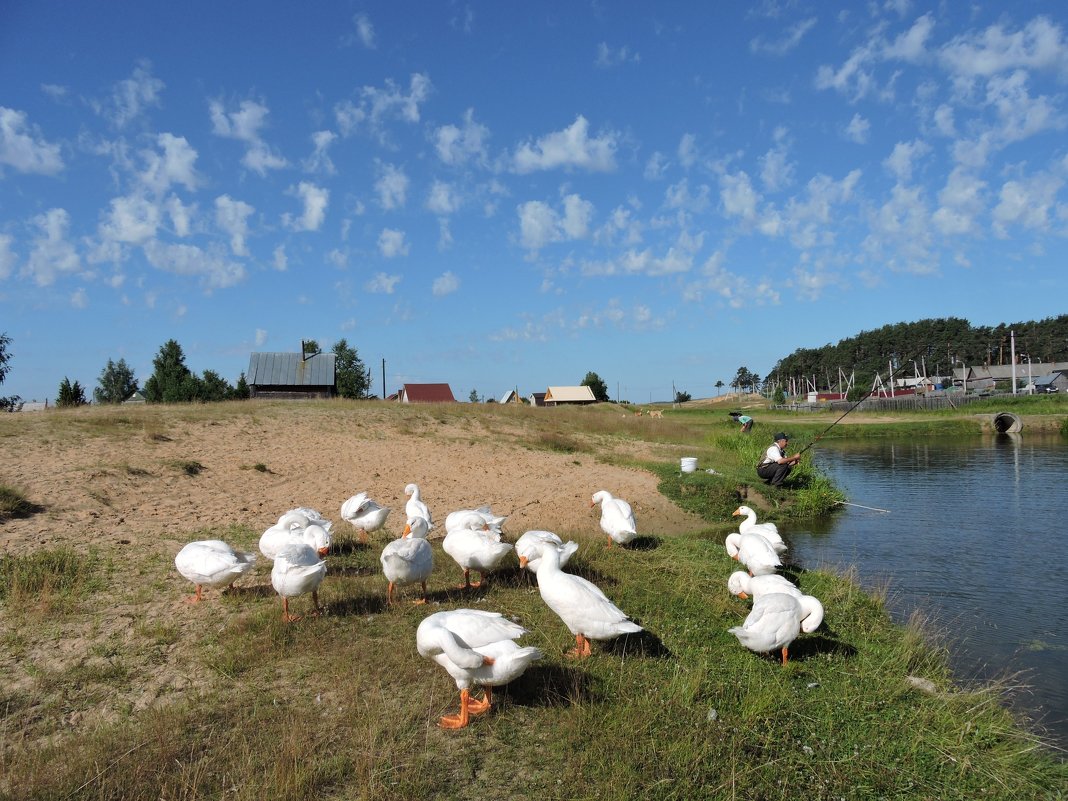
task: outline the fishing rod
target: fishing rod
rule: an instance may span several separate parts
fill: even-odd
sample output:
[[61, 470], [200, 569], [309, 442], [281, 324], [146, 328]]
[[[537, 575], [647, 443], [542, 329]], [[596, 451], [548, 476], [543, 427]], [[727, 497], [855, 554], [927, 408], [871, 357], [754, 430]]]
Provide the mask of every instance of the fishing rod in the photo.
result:
[[[837, 419], [833, 422], [800, 451], [798, 452], [798, 456], [802, 455], [819, 441], [826, 433], [866, 400], [873, 395], [875, 390], [873, 385], [873, 389], [864, 395], [854, 403]], [[915, 356], [901, 362], [899, 367], [890, 373], [888, 379], [888, 383], [892, 384], [894, 376], [906, 364], [914, 360]], [[922, 350], [916, 353], [917, 356], [923, 351]]]

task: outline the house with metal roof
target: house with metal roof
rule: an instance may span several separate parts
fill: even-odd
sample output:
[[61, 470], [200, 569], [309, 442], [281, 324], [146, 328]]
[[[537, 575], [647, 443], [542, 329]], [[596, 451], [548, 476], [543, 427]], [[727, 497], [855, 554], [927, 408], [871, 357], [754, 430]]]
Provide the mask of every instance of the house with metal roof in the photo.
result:
[[581, 386], [552, 386], [548, 387], [544, 397], [544, 406], [571, 405], [582, 405], [595, 403], [596, 399], [591, 388], [585, 385]]
[[499, 401], [499, 403], [504, 404], [512, 403], [513, 404], [520, 404], [524, 401], [515, 389], [508, 391]]
[[430, 384], [404, 384], [398, 395], [398, 401], [402, 403], [454, 403], [455, 399], [450, 388], [447, 383], [432, 383]]
[[545, 393], [539, 392], [535, 392], [530, 395], [528, 399], [531, 406], [540, 407], [545, 407]]
[[252, 398], [295, 399], [336, 397], [336, 357], [334, 353], [319, 353], [313, 354], [267, 352], [251, 354], [246, 379]]

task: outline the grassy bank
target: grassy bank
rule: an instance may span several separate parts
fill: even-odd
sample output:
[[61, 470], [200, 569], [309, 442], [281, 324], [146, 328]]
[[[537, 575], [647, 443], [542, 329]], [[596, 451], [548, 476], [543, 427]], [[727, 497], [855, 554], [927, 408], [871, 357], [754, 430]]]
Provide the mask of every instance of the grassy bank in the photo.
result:
[[[953, 684], [943, 654], [928, 647], [918, 626], [894, 627], [880, 600], [865, 593], [850, 578], [794, 569], [788, 575], [828, 609], [824, 626], [794, 643], [787, 666], [743, 649], [726, 629], [743, 621], [750, 604], [726, 594], [726, 579], [736, 567], [721, 543], [739, 499], [763, 503], [770, 519], [802, 516], [833, 504], [834, 489], [808, 467], [798, 470], [792, 492], [752, 485], [752, 469], [764, 437], [741, 438], [722, 413], [668, 412], [663, 420], [636, 423], [609, 409], [577, 409], [522, 419], [521, 411], [459, 405], [431, 410], [391, 410], [389, 437], [420, 436], [410, 414], [463, 424], [465, 439], [509, 437], [509, 446], [606, 459], [655, 471], [663, 493], [704, 518], [705, 527], [682, 536], [648, 536], [629, 550], [586, 539], [568, 568], [597, 584], [646, 631], [596, 648], [592, 659], [575, 663], [562, 654], [573, 643], [567, 629], [542, 602], [532, 578], [513, 567], [494, 575], [489, 587], [466, 593], [452, 588], [458, 576], [436, 542], [430, 607], [386, 606], [378, 556], [381, 545], [349, 544], [331, 556], [322, 594], [326, 614], [288, 626], [280, 621], [278, 601], [269, 592], [237, 591], [181, 615], [148, 619], [137, 611], [148, 596], [172, 589], [173, 563], [116, 549], [104, 554], [51, 549], [5, 555], [0, 564], [3, 633], [0, 646], [16, 658], [36, 639], [62, 644], [67, 625], [88, 620], [101, 630], [76, 672], [57, 672], [44, 663], [23, 666], [35, 679], [27, 689], [0, 688], [0, 797], [15, 799], [405, 799], [424, 798], [609, 799], [1062, 799], [1068, 792], [1068, 768], [1013, 722], [996, 686], [964, 691]], [[456, 710], [456, 687], [438, 666], [417, 657], [414, 628], [431, 611], [462, 606], [493, 610], [518, 619], [547, 656], [519, 680], [495, 694], [500, 705], [463, 732], [446, 732], [435, 725], [439, 715]], [[169, 424], [210, 435], [215, 415], [234, 415], [234, 405], [175, 409], [176, 423], [155, 416], [53, 415], [55, 429], [0, 433], [13, 448], [21, 436], [170, 436]], [[137, 664], [171, 656], [179, 648], [185, 669], [212, 679], [141, 709], [135, 705], [91, 724], [84, 723], [115, 689], [140, 682]], [[256, 539], [259, 531], [208, 526], [189, 527], [188, 538]], [[650, 458], [662, 451], [698, 456], [702, 472], [681, 475], [677, 458]], [[121, 635], [109, 634], [105, 621], [118, 607], [129, 620]], [[325, 425], [338, 424], [351, 407], [317, 407]], [[279, 424], [267, 407], [253, 412], [266, 429]], [[119, 573], [138, 576], [133, 589], [120, 591]], [[788, 419], [794, 437], [806, 428]]]

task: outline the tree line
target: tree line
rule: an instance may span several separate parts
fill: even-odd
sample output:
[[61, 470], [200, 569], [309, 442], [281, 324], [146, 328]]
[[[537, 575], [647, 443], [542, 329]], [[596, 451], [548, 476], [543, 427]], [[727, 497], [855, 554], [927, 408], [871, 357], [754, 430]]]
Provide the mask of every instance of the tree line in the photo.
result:
[[[93, 402], [100, 404], [117, 404], [126, 401], [140, 389], [149, 403], [210, 402], [248, 399], [251, 393], [243, 371], [234, 386], [215, 371], [208, 369], [198, 376], [187, 367], [182, 347], [172, 338], [162, 345], [153, 361], [153, 371], [142, 387], [130, 366], [121, 358], [116, 362], [110, 359], [102, 370], [92, 394]], [[334, 344], [336, 388], [339, 396], [347, 398], [366, 398], [370, 387], [370, 375], [355, 349], [343, 338]], [[56, 407], [74, 407], [89, 403], [85, 387], [65, 376], [58, 385]], [[10, 337], [0, 333], [0, 385], [11, 370]], [[19, 396], [0, 397], [0, 411], [18, 411], [24, 403]], [[317, 341], [310, 340], [305, 343], [305, 351], [320, 352]]]

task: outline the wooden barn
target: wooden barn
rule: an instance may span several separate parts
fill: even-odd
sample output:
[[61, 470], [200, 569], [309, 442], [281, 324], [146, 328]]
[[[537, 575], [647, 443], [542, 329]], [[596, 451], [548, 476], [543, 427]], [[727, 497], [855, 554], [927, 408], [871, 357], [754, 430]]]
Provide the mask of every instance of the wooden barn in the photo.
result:
[[275, 352], [271, 353], [252, 353], [246, 378], [252, 398], [298, 399], [335, 397], [337, 393], [336, 384], [336, 357], [334, 353], [318, 353], [311, 355]]
[[592, 404], [597, 401], [590, 386], [549, 386], [544, 396], [544, 406], [570, 405], [583, 405]]
[[402, 403], [454, 403], [455, 399], [450, 388], [447, 383], [433, 383], [431, 384], [404, 384], [397, 397], [398, 401]]

